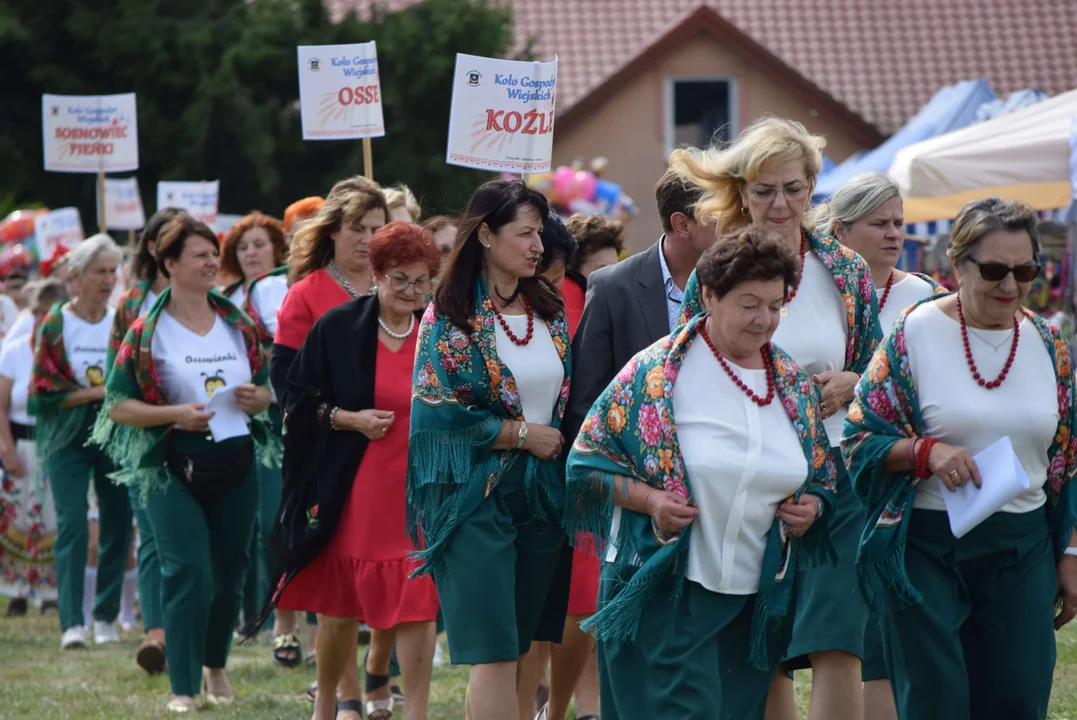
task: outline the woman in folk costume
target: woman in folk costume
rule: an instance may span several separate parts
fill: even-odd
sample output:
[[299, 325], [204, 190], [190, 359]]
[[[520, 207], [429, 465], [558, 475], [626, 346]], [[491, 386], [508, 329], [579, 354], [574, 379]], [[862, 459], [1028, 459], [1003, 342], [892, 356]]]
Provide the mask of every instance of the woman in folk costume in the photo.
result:
[[41, 323], [54, 305], [68, 298], [63, 284], [55, 281], [37, 281], [26, 286], [29, 294], [28, 310], [35, 321], [31, 332], [20, 336], [0, 349], [0, 458], [3, 464], [3, 482], [0, 488], [0, 595], [11, 595], [8, 616], [27, 613], [30, 599], [39, 605], [58, 600], [54, 554], [56, 534], [56, 514], [47, 478], [36, 472], [37, 459], [33, 434], [34, 419], [26, 413], [32, 370], [35, 338]]
[[[319, 615], [318, 690], [314, 719], [363, 717], [381, 720], [393, 714], [389, 672], [391, 650], [397, 643], [407, 694], [407, 718], [424, 720], [436, 634], [437, 594], [431, 577], [409, 578], [418, 565], [410, 556], [416, 548], [405, 533], [405, 484], [412, 378], [419, 313], [414, 304], [431, 288], [441, 260], [431, 233], [411, 223], [393, 222], [378, 231], [369, 245], [371, 265], [378, 280], [378, 291], [332, 309], [314, 325], [291, 369], [286, 435], [286, 489], [274, 543], [282, 550], [283, 572], [272, 600], [284, 608], [316, 610]], [[373, 639], [366, 663], [366, 703], [351, 676], [342, 682], [348, 661], [356, 656], [358, 619], [362, 614], [372, 629]], [[340, 344], [340, 337], [355, 338], [352, 344]]]
[[120, 251], [108, 235], [96, 235], [79, 243], [67, 256], [75, 298], [67, 303], [55, 305], [45, 318], [38, 333], [28, 404], [28, 413], [36, 418], [36, 449], [40, 466], [50, 481], [57, 515], [58, 530], [55, 549], [61, 626], [64, 632], [62, 648], [84, 647], [90, 642], [82, 611], [88, 543], [87, 496], [91, 480], [98, 500], [100, 533], [96, 593], [93, 611], [95, 643], [118, 642], [118, 634], [113, 624], [118, 615], [131, 530], [131, 508], [126, 489], [115, 485], [108, 476], [115, 468], [101, 449], [85, 445], [105, 395], [106, 355], [114, 311], [107, 304], [115, 283]]
[[[905, 720], [1041, 720], [1047, 716], [1055, 658], [1055, 630], [1077, 617], [1077, 491], [1071, 479], [1077, 474], [1073, 368], [1067, 343], [1048, 324], [1020, 305], [1039, 270], [1035, 211], [1023, 204], [992, 198], [966, 204], [954, 222], [949, 250], [959, 290], [939, 299], [927, 299], [901, 315], [861, 381], [847, 421], [843, 446], [858, 497], [870, 508], [868, 527], [861, 542], [858, 569], [867, 596], [882, 613], [884, 645], [899, 717]], [[1004, 463], [1020, 463], [1030, 485], [957, 539], [949, 522], [944, 498], [949, 492], [978, 492], [986, 474]], [[991, 467], [981, 467], [973, 457], [1003, 439], [1011, 446]]]
[[535, 640], [560, 641], [567, 606], [568, 572], [559, 586], [551, 587], [558, 568], [564, 536], [559, 524], [564, 496], [563, 438], [559, 430], [571, 377], [568, 328], [559, 294], [546, 278], [536, 276], [543, 252], [540, 233], [549, 211], [544, 196], [518, 181], [493, 181], [480, 186], [471, 199], [461, 225], [462, 242], [454, 252], [421, 324], [415, 368], [407, 483], [410, 531], [416, 543], [424, 543], [421, 572], [432, 572], [442, 605], [452, 663], [472, 665], [467, 700], [467, 717], [475, 720], [504, 719], [516, 706], [517, 662]]
[[94, 430], [93, 442], [102, 446], [121, 469], [114, 475], [119, 482], [137, 487], [154, 534], [160, 561], [167, 662], [173, 697], [167, 707], [172, 713], [195, 710], [195, 698], [204, 686], [209, 704], [230, 705], [233, 694], [224, 670], [239, 609], [258, 500], [254, 464], [279, 462], [280, 438], [270, 435], [265, 411], [270, 403], [267, 360], [250, 319], [214, 290], [219, 243], [211, 229], [182, 212], [165, 225], [155, 246], [158, 270], [171, 281], [148, 314], [139, 317], [129, 329], [109, 376], [104, 410]]
[[[821, 163], [822, 139], [791, 120], [765, 118], [750, 126], [729, 148], [675, 152], [670, 162], [705, 190], [696, 210], [700, 222], [717, 221], [722, 233], [751, 224], [779, 235], [786, 247], [799, 256], [800, 283], [786, 298], [782, 321], [772, 340], [808, 374], [820, 394], [827, 439], [823, 443], [833, 455], [838, 473], [837, 507], [828, 524], [838, 563], [812, 571], [797, 587], [796, 620], [785, 669], [812, 668], [812, 715], [830, 720], [863, 720], [861, 667], [867, 607], [855, 583], [856, 548], [864, 525], [863, 509], [851, 491], [839, 448], [843, 421], [854, 387], [881, 338], [876, 298], [867, 266], [861, 257], [828, 236], [812, 232], [803, 225]], [[778, 720], [796, 717], [791, 676], [781, 672], [772, 687], [768, 718]], [[702, 310], [698, 282], [691, 277], [686, 287], [682, 322]]]
[[[162, 228], [182, 211], [175, 208], [164, 208], [155, 213], [147, 222], [139, 237], [130, 269], [135, 284], [120, 297], [111, 329], [106, 368], [113, 368], [117, 354], [130, 327], [138, 317], [149, 312], [159, 296], [169, 285], [169, 279], [158, 271], [156, 256], [157, 240]], [[161, 588], [160, 562], [151, 525], [142, 503], [138, 502], [138, 488], [129, 485], [132, 507], [138, 528], [139, 542], [137, 553], [139, 602], [145, 636], [136, 655], [136, 663], [149, 674], [164, 672], [166, 660]]]
[[599, 638], [602, 718], [672, 717], [705, 720], [763, 720], [770, 685], [792, 634], [795, 587], [806, 580], [800, 548], [822, 561], [832, 553], [826, 523], [834, 518], [835, 465], [824, 447], [825, 434], [812, 382], [784, 352], [771, 343], [787, 295], [798, 288], [797, 256], [776, 236], [754, 228], [723, 237], [703, 255], [696, 270], [706, 310], [670, 336], [633, 357], [598, 400], [583, 425], [569, 456], [566, 525], [570, 533], [588, 531], [605, 551], [598, 612], [583, 625]]
[[[926, 275], [905, 272], [895, 267], [903, 251], [905, 232], [902, 200], [897, 185], [884, 174], [872, 172], [855, 176], [838, 188], [827, 202], [813, 209], [811, 220], [816, 232], [831, 235], [864, 258], [870, 268], [879, 304], [880, 325], [885, 336], [898, 316], [902, 311], [924, 299], [947, 291]], [[893, 720], [896, 716], [896, 710], [885, 664], [881, 636], [881, 619], [870, 607], [865, 631], [864, 652], [861, 672], [864, 685], [865, 720]]]

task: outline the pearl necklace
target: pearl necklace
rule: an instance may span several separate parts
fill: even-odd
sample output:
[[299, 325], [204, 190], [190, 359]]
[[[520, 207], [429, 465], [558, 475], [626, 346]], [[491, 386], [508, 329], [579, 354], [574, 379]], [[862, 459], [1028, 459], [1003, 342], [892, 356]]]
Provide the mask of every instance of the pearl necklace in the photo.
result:
[[402, 333], [397, 333], [390, 329], [383, 319], [379, 315], [378, 322], [381, 328], [391, 337], [398, 340], [402, 340], [408, 338], [413, 332], [415, 325], [415, 318], [414, 314], [409, 314], [409, 325], [407, 330]]
[[[353, 298], [361, 297], [355, 288], [339, 269], [334, 260], [330, 260], [328, 267], [331, 273], [347, 293]], [[373, 294], [376, 290], [376, 285], [370, 285], [369, 294]]]

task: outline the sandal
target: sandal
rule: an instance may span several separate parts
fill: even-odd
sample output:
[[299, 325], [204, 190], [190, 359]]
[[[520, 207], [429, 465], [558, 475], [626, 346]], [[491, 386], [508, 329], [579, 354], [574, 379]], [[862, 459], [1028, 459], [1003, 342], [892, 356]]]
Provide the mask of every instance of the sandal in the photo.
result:
[[299, 639], [297, 634], [293, 633], [289, 634], [282, 634], [275, 637], [274, 642], [273, 658], [274, 662], [277, 666], [288, 668], [293, 668], [298, 666], [302, 660], [302, 653]]
[[164, 672], [167, 666], [165, 646], [162, 643], [146, 640], [139, 649], [136, 655], [136, 662], [138, 666], [144, 670], [151, 676]]
[[308, 687], [306, 691], [306, 696], [309, 702], [313, 703], [317, 701], [316, 700], [318, 689], [318, 684], [315, 679]]
[[[394, 705], [394, 699], [390, 697], [386, 699], [365, 701], [366, 713], [370, 720], [387, 720], [391, 718]], [[365, 694], [369, 694], [388, 685], [390, 681], [389, 675], [375, 675], [364, 669], [365, 679]]]
[[405, 697], [402, 688], [398, 685], [393, 684], [390, 688], [392, 698], [396, 705], [405, 705]]
[[364, 717], [363, 712], [363, 702], [360, 700], [338, 700], [336, 704], [336, 711], [338, 715], [342, 712], [355, 712], [361, 720]]
[[315, 668], [317, 664], [317, 657], [315, 651], [311, 651], [306, 654], [304, 661], [305, 666], [309, 668]]

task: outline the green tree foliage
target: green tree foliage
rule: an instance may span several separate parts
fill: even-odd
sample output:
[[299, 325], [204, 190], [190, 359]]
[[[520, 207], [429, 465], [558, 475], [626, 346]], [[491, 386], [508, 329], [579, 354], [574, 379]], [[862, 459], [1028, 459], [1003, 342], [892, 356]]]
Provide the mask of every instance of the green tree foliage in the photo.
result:
[[92, 175], [44, 173], [41, 122], [41, 94], [137, 93], [140, 149], [139, 181], [147, 211], [155, 209], [158, 180], [221, 180], [221, 212], [243, 213], [256, 208], [279, 216], [290, 202], [307, 195], [324, 194], [336, 180], [362, 171], [362, 149], [359, 141], [302, 141], [299, 110], [296, 45], [377, 41], [387, 136], [373, 141], [375, 179], [383, 184], [408, 183], [430, 211], [458, 211], [485, 174], [444, 164], [455, 53], [505, 57], [512, 48], [511, 10], [487, 0], [427, 0], [404, 11], [388, 13], [376, 7], [371, 16], [332, 22], [320, 0], [0, 0], [0, 200], [12, 205], [40, 202], [52, 207], [77, 205], [89, 230], [96, 216]]

